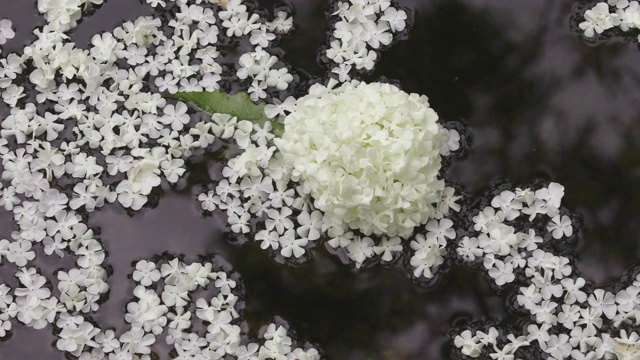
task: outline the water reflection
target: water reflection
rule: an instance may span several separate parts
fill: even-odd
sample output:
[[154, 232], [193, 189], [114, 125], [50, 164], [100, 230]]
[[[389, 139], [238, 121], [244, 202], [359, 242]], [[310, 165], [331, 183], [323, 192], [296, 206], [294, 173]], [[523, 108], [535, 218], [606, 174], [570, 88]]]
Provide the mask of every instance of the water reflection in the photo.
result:
[[[633, 103], [638, 91], [640, 53], [634, 43], [614, 39], [602, 44], [588, 44], [569, 26], [575, 13], [573, 1], [398, 1], [416, 16], [409, 37], [382, 55], [382, 60], [371, 79], [383, 76], [398, 80], [405, 90], [426, 94], [443, 119], [465, 121], [473, 135], [473, 149], [469, 157], [450, 168], [450, 177], [477, 194], [497, 178], [528, 182], [541, 175], [566, 185], [566, 206], [582, 214], [586, 228], [580, 248], [579, 268], [586, 277], [599, 283], [616, 278], [640, 258], [640, 247], [636, 237], [640, 228], [640, 199], [634, 189], [640, 175], [640, 122]], [[401, 271], [377, 268], [356, 272], [343, 266], [339, 259], [320, 250], [313, 260], [296, 267], [280, 265], [255, 245], [235, 246], [222, 241], [222, 218], [202, 218], [196, 206], [191, 182], [181, 193], [167, 188], [157, 207], [130, 217], [118, 206], [111, 206], [90, 218], [91, 226], [100, 226], [112, 269], [110, 298], [95, 318], [104, 327], [123, 328], [123, 308], [134, 286], [126, 276], [132, 271], [131, 262], [167, 250], [179, 251], [193, 257], [211, 252], [223, 254], [243, 277], [247, 296], [246, 319], [254, 329], [278, 315], [286, 319], [302, 339], [308, 339], [323, 348], [327, 359], [448, 359], [447, 339], [452, 324], [468, 320], [505, 319], [504, 299], [494, 294], [480, 275], [466, 269], [453, 268], [434, 289], [427, 290], [414, 285]], [[326, 38], [328, 2], [295, 0], [288, 4], [294, 7], [296, 32], [282, 42], [288, 60], [300, 74], [323, 75], [316, 61], [317, 49]], [[17, 325], [11, 342], [0, 343], [0, 359], [64, 359], [63, 355], [52, 348], [53, 336], [46, 330], [33, 333]], [[87, 43], [92, 34], [147, 13], [149, 8], [131, 0], [110, 0], [93, 16], [85, 20], [73, 33], [79, 43]], [[2, 15], [13, 19], [19, 38], [13, 39], [4, 52], [17, 51], [29, 38], [29, 28], [43, 24], [32, 3], [12, 0]]]
[[436, 1], [418, 6], [416, 20], [409, 40], [398, 44], [383, 56], [374, 76], [385, 75], [400, 80], [406, 90], [427, 94], [443, 119], [464, 119], [474, 137], [472, 153], [466, 160], [455, 164], [450, 172], [452, 178], [463, 183], [472, 191], [478, 191], [492, 181], [503, 178], [526, 182], [541, 175], [563, 184], [567, 187], [566, 206], [584, 215], [586, 230], [580, 253], [580, 268], [587, 277], [599, 283], [616, 278], [640, 258], [640, 248], [636, 237], [639, 212], [637, 194], [631, 190], [637, 182], [639, 163], [637, 140], [640, 130], [635, 100], [637, 96], [640, 53], [633, 42], [617, 38], [598, 44], [588, 44], [571, 25], [576, 12], [573, 2], [513, 2], [469, 0], [465, 1]]

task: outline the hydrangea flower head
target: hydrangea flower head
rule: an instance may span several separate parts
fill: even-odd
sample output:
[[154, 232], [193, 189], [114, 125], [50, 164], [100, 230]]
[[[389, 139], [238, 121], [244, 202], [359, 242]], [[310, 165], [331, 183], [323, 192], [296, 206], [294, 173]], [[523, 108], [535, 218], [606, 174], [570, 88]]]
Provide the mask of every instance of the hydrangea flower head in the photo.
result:
[[438, 122], [438, 115], [429, 105], [427, 97], [404, 92], [390, 84], [353, 82], [337, 87], [315, 85], [306, 96], [298, 99], [295, 110], [284, 119], [285, 130], [281, 138], [273, 140], [292, 169], [292, 180], [301, 182], [303, 191], [313, 197], [315, 207], [352, 229], [357, 229], [366, 234], [408, 237], [415, 227], [428, 221], [435, 213], [434, 205], [439, 201], [445, 184], [438, 176], [441, 166], [440, 149], [447, 132]]

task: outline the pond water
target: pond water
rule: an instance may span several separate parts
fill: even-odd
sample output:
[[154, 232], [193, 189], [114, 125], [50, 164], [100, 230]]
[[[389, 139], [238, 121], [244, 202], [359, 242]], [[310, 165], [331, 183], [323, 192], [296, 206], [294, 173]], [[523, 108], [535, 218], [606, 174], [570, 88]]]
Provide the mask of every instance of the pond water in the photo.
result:
[[[375, 71], [365, 77], [372, 82], [383, 77], [400, 85], [406, 91], [428, 95], [432, 106], [444, 120], [466, 123], [472, 138], [471, 152], [450, 167], [447, 178], [463, 185], [474, 196], [480, 196], [492, 183], [505, 179], [519, 184], [542, 178], [561, 183], [566, 187], [565, 206], [583, 217], [582, 237], [576, 247], [578, 269], [587, 280], [599, 285], [609, 284], [625, 274], [629, 267], [640, 262], [640, 192], [636, 190], [640, 179], [640, 124], [636, 97], [640, 94], [640, 51], [632, 36], [627, 39], [618, 34], [598, 43], [586, 41], [575, 27], [581, 1], [472, 0], [398, 1], [400, 6], [410, 11], [413, 21], [407, 37], [383, 53]], [[224, 218], [200, 216], [194, 182], [189, 182], [179, 191], [166, 186], [157, 206], [129, 216], [116, 203], [91, 216], [90, 225], [99, 227], [113, 273], [109, 279], [111, 294], [94, 319], [104, 327], [124, 328], [123, 310], [135, 284], [127, 277], [132, 271], [131, 262], [167, 251], [185, 254], [189, 260], [213, 252], [224, 256], [241, 276], [246, 293], [244, 317], [254, 330], [274, 317], [281, 316], [299, 336], [321, 347], [327, 359], [449, 359], [451, 326], [471, 320], [517, 321], [507, 308], [505, 299], [495, 294], [481, 274], [463, 267], [453, 267], [435, 285], [427, 289], [413, 283], [402, 269], [376, 267], [355, 271], [321, 248], [310, 261], [296, 266], [277, 263], [254, 243], [242, 244], [228, 236]], [[287, 62], [303, 76], [323, 76], [324, 69], [318, 64], [318, 49], [326, 42], [328, 0], [298, 0], [284, 2], [294, 9], [295, 32], [281, 43]], [[86, 44], [94, 33], [107, 30], [151, 12], [149, 7], [134, 0], [110, 0], [83, 21], [70, 35], [80, 44]], [[65, 356], [56, 349], [50, 329], [34, 331], [15, 325], [12, 338], [0, 344], [0, 359], [62, 360]], [[19, 50], [34, 39], [29, 31], [44, 24], [32, 1], [4, 0], [0, 17], [13, 20], [18, 35], [5, 46], [5, 53]], [[9, 212], [0, 212], [0, 237], [8, 237], [13, 227]], [[43, 274], [58, 267], [55, 263], [43, 262]], [[0, 274], [0, 282], [14, 282], [12, 274]], [[162, 360], [169, 358], [163, 346], [155, 348]], [[284, 4], [261, 0], [266, 7]]]

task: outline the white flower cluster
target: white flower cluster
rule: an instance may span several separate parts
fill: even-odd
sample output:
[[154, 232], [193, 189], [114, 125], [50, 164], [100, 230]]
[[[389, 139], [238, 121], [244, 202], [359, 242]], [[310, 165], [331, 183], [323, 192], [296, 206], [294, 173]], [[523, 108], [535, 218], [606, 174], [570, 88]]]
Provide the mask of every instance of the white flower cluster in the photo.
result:
[[248, 90], [252, 100], [256, 101], [267, 98], [267, 88], [274, 88], [281, 91], [287, 89], [293, 78], [286, 67], [275, 68], [278, 62], [278, 58], [265, 51], [280, 34], [286, 34], [292, 29], [293, 23], [291, 18], [283, 11], [278, 12], [273, 21], [263, 22], [257, 14], [248, 14], [246, 6], [240, 4], [240, 0], [231, 0], [225, 5], [226, 11], [221, 11], [219, 15], [223, 21], [222, 25], [226, 30], [226, 35], [230, 37], [248, 37], [251, 44], [256, 47], [251, 51], [244, 53], [240, 58], [237, 73], [238, 78], [252, 80]]
[[393, 39], [393, 34], [405, 30], [407, 15], [405, 11], [391, 6], [391, 0], [350, 0], [342, 2], [337, 2], [337, 11], [332, 14], [341, 17], [335, 25], [330, 44], [330, 48], [326, 51], [326, 56], [338, 65], [330, 70], [337, 75], [340, 82], [347, 82], [351, 80], [352, 70], [372, 70], [378, 57], [376, 50], [384, 46], [390, 45]]
[[[573, 227], [570, 217], [560, 212], [561, 200], [564, 195], [564, 187], [556, 183], [551, 183], [546, 187], [535, 190], [529, 188], [503, 191], [491, 200], [491, 204], [478, 212], [473, 218], [473, 231], [478, 235], [461, 239], [456, 253], [467, 262], [481, 262], [496, 285], [501, 287], [513, 283], [521, 284], [517, 292], [516, 301], [521, 310], [528, 312], [534, 323], [528, 325], [524, 335], [502, 334], [494, 327], [484, 331], [464, 331], [454, 339], [454, 344], [463, 354], [473, 358], [483, 355], [498, 360], [512, 360], [520, 356], [518, 350], [537, 345], [549, 359], [612, 359], [614, 354], [619, 359], [635, 359], [633, 349], [638, 349], [638, 334], [634, 332], [629, 334], [621, 328], [618, 338], [607, 329], [618, 327], [623, 323], [640, 324], [640, 273], [631, 285], [615, 293], [601, 289], [589, 290], [585, 288], [586, 281], [575, 272], [568, 258], [556, 255], [540, 248], [548, 241], [556, 241], [573, 236]], [[546, 234], [538, 233], [539, 223], [545, 224]]]
[[[227, 132], [236, 136], [235, 141], [250, 151], [265, 154], [268, 158], [253, 160], [255, 156], [245, 157], [246, 152], [231, 160], [223, 170], [224, 179], [217, 184], [214, 189], [199, 195], [203, 211], [212, 211], [218, 208], [226, 211], [232, 232], [249, 233], [257, 229], [251, 224], [252, 217], [265, 226], [255, 234], [254, 239], [261, 242], [261, 248], [276, 250], [284, 257], [302, 257], [309, 246], [324, 235], [331, 239], [326, 244], [335, 249], [344, 248], [348, 257], [359, 267], [368, 259], [377, 254], [382, 262], [389, 262], [405, 249], [399, 236], [390, 237], [382, 236], [377, 243], [370, 237], [358, 235], [346, 228], [342, 220], [327, 215], [316, 209], [310, 196], [304, 193], [300, 184], [289, 189], [290, 172], [281, 154], [275, 153], [272, 157], [274, 146], [267, 148], [266, 139], [274, 139], [273, 135], [264, 131], [271, 128], [268, 121], [263, 128], [253, 124], [255, 132], [251, 132], [250, 124], [242, 125], [240, 121], [235, 129]], [[415, 277], [431, 278], [436, 267], [442, 263], [447, 241], [456, 237], [452, 221], [443, 217], [461, 209], [457, 202], [461, 197], [456, 195], [453, 187], [446, 187], [437, 200], [437, 205], [433, 211], [434, 218], [427, 223], [423, 234], [417, 234], [410, 244], [412, 250], [411, 267]], [[214, 115], [213, 119], [220, 124], [236, 124], [237, 119], [224, 115]], [[249, 129], [243, 132], [237, 130], [244, 127]], [[237, 133], [246, 134], [246, 138], [240, 137]]]
[[[46, 278], [38, 274], [35, 268], [24, 268], [16, 274], [22, 287], [16, 288], [12, 297], [9, 286], [0, 283], [0, 336], [4, 337], [11, 328], [10, 318], [17, 318], [21, 323], [40, 330], [50, 323], [58, 329], [56, 345], [58, 349], [84, 360], [150, 359], [151, 347], [162, 334], [167, 332], [166, 342], [174, 347], [178, 359], [207, 359], [233, 356], [238, 359], [319, 359], [319, 352], [308, 345], [306, 349], [294, 346], [294, 340], [287, 335], [287, 329], [274, 323], [268, 325], [262, 336], [262, 343], [250, 342], [240, 326], [240, 315], [237, 308], [239, 298], [236, 287], [237, 283], [224, 270], [216, 269], [211, 262], [186, 264], [175, 258], [170, 258], [159, 264], [147, 260], [138, 261], [132, 278], [140, 284], [133, 291], [134, 299], [126, 305], [125, 321], [130, 324], [130, 328], [118, 337], [113, 330], [103, 330], [97, 327], [85, 317], [77, 314], [83, 301], [79, 298], [74, 301], [76, 307], [66, 307], [54, 297], [46, 286]], [[106, 283], [83, 278], [83, 274], [75, 269], [68, 272], [60, 272], [58, 276], [60, 290], [79, 294], [79, 282], [91, 287], [106, 288]], [[206, 334], [199, 334], [192, 331], [192, 303], [196, 306], [195, 315], [206, 326]], [[210, 297], [191, 298], [191, 294], [198, 289], [216, 288]], [[154, 289], [161, 278], [163, 282], [161, 295]]]
[[90, 5], [101, 5], [105, 0], [38, 0], [37, 3], [38, 11], [42, 13], [53, 31], [65, 32], [77, 26], [77, 22], [81, 19], [83, 7]]
[[[313, 348], [303, 349], [294, 347], [285, 327], [270, 323], [262, 336], [264, 340], [262, 344], [246, 341], [246, 336], [239, 325], [237, 282], [231, 278], [227, 272], [215, 269], [211, 262], [186, 264], [174, 258], [165, 261], [161, 264], [145, 260], [138, 261], [132, 278], [141, 285], [134, 289], [135, 300], [127, 304], [126, 321], [132, 325], [131, 333], [146, 333], [142, 337], [147, 339], [144, 345], [148, 348], [167, 327], [167, 343], [174, 346], [179, 359], [220, 358], [230, 355], [240, 359], [319, 359], [319, 353]], [[190, 294], [199, 288], [206, 288], [213, 285], [218, 293], [208, 299], [204, 298], [192, 299]], [[194, 313], [206, 326], [206, 334], [198, 334], [192, 331], [192, 317]], [[159, 279], [163, 280], [162, 293], [159, 295], [152, 289]], [[189, 306], [194, 302], [196, 307], [195, 312], [189, 310]], [[135, 351], [144, 354], [149, 351]]]
[[289, 73], [286, 67], [275, 69], [271, 68], [279, 61], [276, 57], [263, 50], [261, 46], [257, 46], [253, 52], [246, 53], [241, 56], [239, 60], [241, 66], [236, 75], [241, 79], [246, 79], [250, 77], [252, 81], [248, 91], [252, 100], [257, 101], [264, 98], [268, 95], [266, 91], [268, 87], [274, 87], [279, 90], [286, 90], [293, 80], [293, 76]]
[[327, 221], [333, 224], [344, 224], [342, 231], [357, 229], [366, 235], [381, 235], [407, 237], [412, 234], [415, 227], [425, 223], [436, 214], [434, 206], [440, 199], [445, 182], [439, 178], [441, 163], [440, 150], [446, 130], [437, 122], [438, 116], [430, 107], [426, 96], [405, 93], [393, 85], [378, 83], [346, 83], [339, 87], [332, 88], [319, 85], [313, 86], [307, 95], [297, 100], [295, 110], [284, 119], [285, 130], [281, 137], [273, 139], [285, 162], [292, 167], [291, 180], [300, 182], [303, 193], [311, 195], [315, 207], [324, 212]]
[[[597, 34], [601, 34], [606, 30], [617, 27], [626, 32], [632, 29], [640, 29], [640, 4], [638, 1], [618, 0], [608, 0], [608, 2], [600, 2], [590, 9], [585, 12], [584, 17], [585, 21], [579, 24], [580, 29], [583, 30], [586, 37], [593, 37]], [[638, 35], [638, 40], [640, 43], [640, 35]]]
[[[15, 289], [16, 298], [12, 301], [7, 289], [4, 285], [5, 302], [0, 301], [0, 312], [16, 318], [22, 323], [36, 329], [40, 329], [53, 322], [60, 312], [87, 313], [98, 310], [100, 298], [108, 291], [107, 272], [103, 266], [105, 258], [105, 252], [100, 241], [96, 239], [91, 229], [81, 222], [81, 217], [74, 211], [66, 207], [67, 196], [54, 189], [49, 189], [47, 181], [40, 174], [38, 184], [34, 186], [40, 194], [43, 201], [24, 201], [13, 208], [14, 218], [19, 227], [18, 231], [12, 233], [12, 241], [4, 239], [0, 241], [0, 258], [16, 265], [18, 269], [16, 275], [22, 286]], [[60, 294], [59, 298], [53, 297], [48, 287], [46, 278], [37, 273], [37, 269], [31, 266], [36, 254], [33, 245], [42, 244], [47, 255], [65, 256], [65, 252], [71, 251], [76, 258], [76, 268], [57, 272], [57, 289]], [[45, 184], [46, 190], [39, 189]]]
[[[326, 244], [335, 249], [343, 249], [357, 267], [377, 254], [383, 262], [392, 261], [404, 248], [400, 236], [408, 238], [416, 227], [427, 223], [425, 233], [406, 243], [412, 248], [411, 268], [416, 277], [431, 278], [436, 267], [442, 263], [447, 240], [456, 237], [450, 219], [435, 220], [460, 210], [454, 190], [436, 177], [440, 166], [440, 151], [450, 153], [459, 148], [459, 134], [454, 130], [445, 131], [436, 121], [437, 117], [424, 98], [399, 92], [397, 88], [383, 84], [344, 84], [341, 89], [348, 93], [318, 102], [317, 108], [302, 110], [300, 103], [289, 99], [282, 104], [268, 106], [266, 112], [289, 114], [285, 119], [286, 132], [282, 139], [272, 135], [270, 121], [261, 126], [223, 114], [212, 115], [214, 131], [219, 138], [233, 140], [243, 152], [228, 162], [222, 173], [224, 178], [209, 191], [198, 196], [204, 211], [226, 210], [231, 231], [244, 234], [257, 232], [253, 239], [260, 242], [262, 248], [277, 251], [284, 257], [300, 258], [313, 243], [324, 235], [330, 239]], [[333, 139], [348, 133], [352, 133], [351, 149], [323, 148], [322, 138]], [[325, 178], [315, 182], [343, 187], [342, 192], [329, 189], [325, 194], [321, 188], [310, 192], [314, 179], [305, 177], [302, 171], [316, 171]], [[332, 108], [333, 123], [322, 127], [311, 125], [312, 119]], [[304, 106], [311, 107], [313, 97], [319, 97], [331, 88], [318, 85], [312, 88]], [[343, 207], [359, 218], [346, 222], [347, 213], [337, 213], [336, 207]], [[354, 185], [347, 189], [343, 177], [359, 175]], [[328, 134], [315, 138], [316, 143], [311, 144], [309, 134], [317, 134], [319, 129], [325, 129]], [[359, 236], [350, 227], [365, 233], [383, 235], [376, 241], [368, 236]], [[369, 207], [357, 198], [358, 191], [364, 196], [371, 192]], [[293, 149], [276, 152], [275, 142]], [[301, 168], [310, 159], [327, 161]], [[397, 117], [401, 113], [410, 113], [416, 118], [406, 119]], [[358, 156], [370, 162], [359, 168]], [[381, 170], [372, 176], [368, 167]], [[357, 189], [358, 181], [368, 189]], [[295, 132], [302, 134], [298, 140], [293, 136]], [[372, 124], [378, 118], [381, 125]], [[364, 139], [359, 145], [354, 139]], [[349, 120], [341, 122], [341, 115]], [[320, 201], [331, 204], [327, 208]], [[349, 116], [350, 111], [358, 116]], [[331, 195], [332, 203], [326, 200]]]

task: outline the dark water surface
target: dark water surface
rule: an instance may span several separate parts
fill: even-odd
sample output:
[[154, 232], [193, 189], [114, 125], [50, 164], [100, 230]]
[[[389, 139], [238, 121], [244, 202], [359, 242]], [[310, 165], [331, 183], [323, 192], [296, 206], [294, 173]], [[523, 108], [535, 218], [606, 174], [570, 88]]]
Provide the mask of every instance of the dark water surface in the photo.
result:
[[[578, 1], [536, 0], [397, 1], [411, 12], [414, 19], [408, 38], [385, 52], [374, 73], [366, 78], [372, 81], [384, 77], [398, 82], [405, 91], [426, 94], [441, 118], [466, 123], [473, 137], [470, 156], [453, 164], [447, 177], [464, 185], [472, 193], [481, 194], [492, 182], [503, 179], [527, 183], [541, 176], [566, 186], [565, 206], [583, 215], [584, 237], [578, 245], [579, 271], [595, 284], [605, 284], [623, 275], [631, 265], [640, 263], [638, 233], [640, 229], [640, 123], [637, 98], [640, 93], [640, 52], [632, 35], [628, 41], [619, 35], [598, 43], [587, 42], [575, 29]], [[448, 359], [448, 338], [451, 327], [466, 320], [506, 319], [505, 299], [495, 294], [480, 275], [466, 268], [453, 268], [430, 290], [417, 286], [399, 270], [378, 267], [356, 271], [344, 266], [339, 259], [320, 249], [314, 259], [297, 267], [279, 264], [253, 244], [237, 245], [224, 239], [224, 216], [201, 217], [195, 197], [197, 189], [176, 191], [166, 188], [157, 206], [130, 217], [118, 206], [109, 206], [90, 218], [90, 225], [102, 227], [101, 237], [109, 255], [107, 261], [113, 268], [110, 297], [94, 318], [105, 328], [124, 329], [124, 306], [132, 295], [131, 262], [165, 252], [184, 253], [189, 260], [212, 251], [224, 256], [242, 276], [247, 296], [245, 317], [254, 331], [277, 315], [287, 320], [299, 337], [319, 345], [328, 359]], [[296, 30], [282, 42], [287, 61], [300, 73], [321, 77], [323, 70], [317, 62], [318, 48], [326, 40], [328, 1], [299, 0], [286, 2], [293, 7]], [[54, 348], [51, 330], [33, 331], [14, 324], [13, 337], [0, 345], [0, 360], [60, 360], [65, 356]], [[85, 45], [95, 32], [113, 29], [123, 21], [150, 14], [150, 7], [133, 0], [109, 0], [71, 33], [73, 39]], [[1, 0], [0, 17], [12, 19], [18, 35], [5, 46], [4, 55], [32, 42], [31, 29], [44, 24], [32, 1]], [[0, 213], [1, 237], [8, 237], [13, 226], [8, 213]], [[39, 257], [45, 275], [60, 266]], [[14, 282], [12, 270], [4, 266], [0, 281]], [[160, 359], [168, 359], [167, 352], [158, 347]]]

